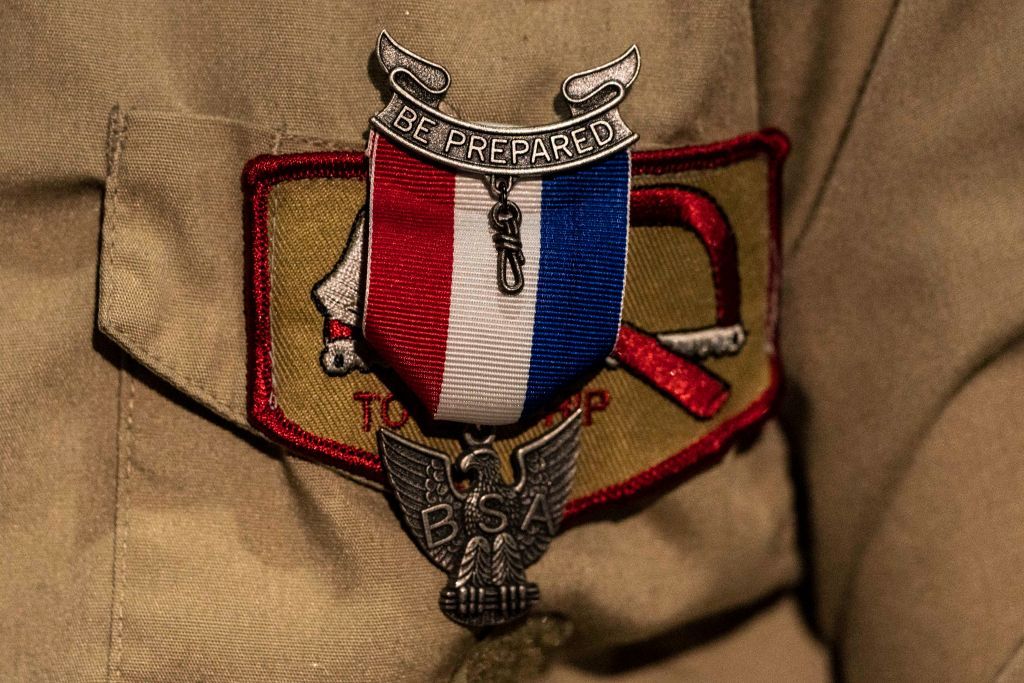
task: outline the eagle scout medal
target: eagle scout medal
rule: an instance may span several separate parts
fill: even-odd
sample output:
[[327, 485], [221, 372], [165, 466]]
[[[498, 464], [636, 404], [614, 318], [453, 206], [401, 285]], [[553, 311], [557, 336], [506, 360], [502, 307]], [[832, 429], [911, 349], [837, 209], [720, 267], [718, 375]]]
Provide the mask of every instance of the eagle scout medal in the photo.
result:
[[777, 392], [779, 372], [776, 355], [778, 177], [787, 142], [771, 130], [704, 146], [641, 153], [630, 150], [637, 137], [618, 112], [640, 69], [635, 45], [611, 63], [568, 76], [560, 90], [570, 116], [550, 125], [522, 128], [462, 121], [443, 102], [453, 80], [444, 68], [415, 55], [382, 32], [375, 51], [391, 89], [387, 104], [371, 118], [366, 152], [300, 149], [252, 159], [243, 174], [247, 232], [250, 420], [258, 429], [285, 444], [389, 490], [407, 534], [426, 558], [447, 575], [438, 600], [445, 617], [473, 629], [520, 618], [540, 600], [540, 588], [525, 575], [565, 524], [692, 472], [724, 453], [740, 432], [764, 420]]
[[[513, 451], [516, 482], [511, 486], [504, 483], [498, 454], [493, 448], [494, 432], [478, 439], [470, 429], [463, 435], [467, 446], [453, 466], [446, 455], [382, 429], [379, 434], [380, 452], [412, 538], [431, 561], [448, 575], [448, 583], [440, 596], [440, 609], [455, 622], [472, 627], [496, 625], [522, 615], [540, 598], [537, 585], [526, 580], [524, 569], [540, 558], [558, 529], [575, 472], [580, 432], [581, 411], [577, 409], [569, 418], [543, 436]], [[455, 470], [471, 482], [462, 490], [455, 483]]]
[[[366, 278], [362, 311], [362, 336], [379, 358], [404, 381], [433, 419], [465, 423], [465, 449], [453, 465], [447, 456], [382, 429], [379, 434], [379, 454], [412, 536], [424, 553], [450, 577], [439, 603], [446, 616], [466, 626], [493, 625], [520, 616], [538, 599], [538, 586], [526, 581], [524, 569], [539, 558], [558, 528], [571, 487], [579, 445], [581, 411], [514, 452], [517, 482], [506, 486], [493, 442], [495, 426], [513, 424], [551, 403], [566, 386], [602, 362], [613, 350], [619, 332], [626, 262], [630, 179], [629, 146], [637, 137], [621, 120], [617, 108], [640, 68], [636, 46], [606, 66], [567, 78], [562, 89], [574, 116], [566, 122], [529, 129], [468, 124], [438, 109], [452, 79], [444, 69], [407, 51], [382, 32], [376, 53], [394, 91], [390, 103], [372, 119], [368, 150], [370, 182], [365, 232]], [[346, 284], [330, 276], [313, 292], [330, 315], [360, 307], [345, 299]]]

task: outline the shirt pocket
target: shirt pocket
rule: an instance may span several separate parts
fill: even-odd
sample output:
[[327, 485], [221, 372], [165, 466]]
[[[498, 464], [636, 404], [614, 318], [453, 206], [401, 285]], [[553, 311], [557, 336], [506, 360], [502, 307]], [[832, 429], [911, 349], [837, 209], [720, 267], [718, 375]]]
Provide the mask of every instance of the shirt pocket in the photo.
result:
[[246, 417], [246, 340], [241, 173], [246, 161], [261, 154], [309, 149], [329, 149], [340, 145], [240, 121], [181, 112], [114, 109], [108, 140], [110, 162], [105, 194], [99, 271], [98, 328], [138, 361], [191, 398], [237, 426], [249, 429]]

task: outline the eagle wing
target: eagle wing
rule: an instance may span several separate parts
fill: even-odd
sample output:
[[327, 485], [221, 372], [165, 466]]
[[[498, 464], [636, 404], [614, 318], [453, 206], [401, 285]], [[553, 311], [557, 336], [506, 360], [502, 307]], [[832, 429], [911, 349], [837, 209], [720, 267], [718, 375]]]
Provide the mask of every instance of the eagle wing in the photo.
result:
[[[464, 499], [452, 483], [450, 459], [445, 454], [403, 438], [383, 428], [378, 436], [380, 454], [384, 463], [386, 472], [402, 511], [411, 535], [424, 554], [443, 571], [450, 573], [457, 569], [467, 540], [463, 520]], [[432, 520], [436, 525], [428, 528]]]
[[[535, 562], [547, 548], [561, 521], [570, 492], [576, 469], [576, 457], [579, 449], [582, 414], [578, 408], [572, 415], [546, 434], [516, 449], [513, 454], [513, 460], [517, 465], [518, 477], [514, 490], [519, 502], [517, 509], [521, 512], [513, 529], [524, 568]], [[544, 506], [542, 513], [531, 517], [531, 512], [538, 513], [540, 505]], [[535, 520], [546, 521], [549, 516], [551, 527]]]

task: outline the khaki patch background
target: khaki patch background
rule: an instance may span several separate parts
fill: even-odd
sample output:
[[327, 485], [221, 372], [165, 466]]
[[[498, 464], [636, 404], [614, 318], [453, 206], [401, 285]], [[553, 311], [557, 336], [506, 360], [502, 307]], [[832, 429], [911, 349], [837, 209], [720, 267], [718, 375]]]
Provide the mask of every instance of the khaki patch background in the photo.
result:
[[[270, 194], [268, 228], [270, 241], [271, 321], [274, 397], [287, 418], [313, 433], [374, 454], [377, 428], [384, 426], [455, 456], [460, 450], [456, 426], [436, 425], [417, 413], [415, 402], [386, 370], [372, 373], [355, 372], [341, 378], [324, 375], [318, 362], [322, 346], [323, 318], [309, 296], [313, 287], [331, 268], [344, 249], [354, 217], [365, 200], [364, 179], [284, 180]], [[671, 457], [745, 410], [771, 387], [771, 341], [766, 334], [770, 270], [769, 158], [759, 156], [713, 169], [633, 177], [634, 188], [647, 185], [688, 185], [713, 195], [729, 218], [737, 239], [741, 288], [741, 314], [749, 339], [736, 356], [707, 360], [704, 365], [729, 383], [732, 394], [718, 416], [700, 421], [625, 369], [602, 369], [569, 400], [581, 402], [586, 416], [573, 499], [625, 481]], [[651, 333], [703, 327], [714, 323], [715, 300], [707, 254], [695, 235], [681, 226], [633, 226], [630, 235], [623, 319]], [[545, 431], [560, 418], [556, 410], [555, 417], [540, 417], [526, 427], [499, 430], [498, 451], [504, 453]]]

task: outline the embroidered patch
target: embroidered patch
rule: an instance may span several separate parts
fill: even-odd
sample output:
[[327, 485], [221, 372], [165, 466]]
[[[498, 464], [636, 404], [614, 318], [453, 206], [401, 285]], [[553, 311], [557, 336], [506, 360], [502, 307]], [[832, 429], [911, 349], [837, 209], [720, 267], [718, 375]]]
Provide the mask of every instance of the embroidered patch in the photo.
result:
[[[500, 428], [495, 446], [510, 480], [507, 454], [544, 434], [580, 409], [580, 457], [565, 516], [568, 524], [580, 515], [682, 475], [726, 450], [739, 432], [765, 419], [776, 395], [780, 373], [775, 348], [778, 273], [778, 178], [788, 145], [782, 133], [766, 131], [711, 145], [632, 153], [631, 221], [621, 327], [605, 367], [556, 397], [556, 403], [527, 421]], [[246, 202], [249, 345], [249, 411], [252, 424], [287, 446], [322, 457], [360, 477], [384, 482], [376, 437], [379, 427], [453, 457], [460, 452], [459, 427], [436, 421], [389, 366], [370, 350], [363, 337], [366, 248], [367, 160], [361, 152], [320, 152], [260, 157], [248, 163], [243, 180]], [[458, 358], [430, 357], [432, 363], [459, 362]], [[499, 402], [492, 410], [517, 410]], [[424, 293], [436, 283], [424, 278]]]

